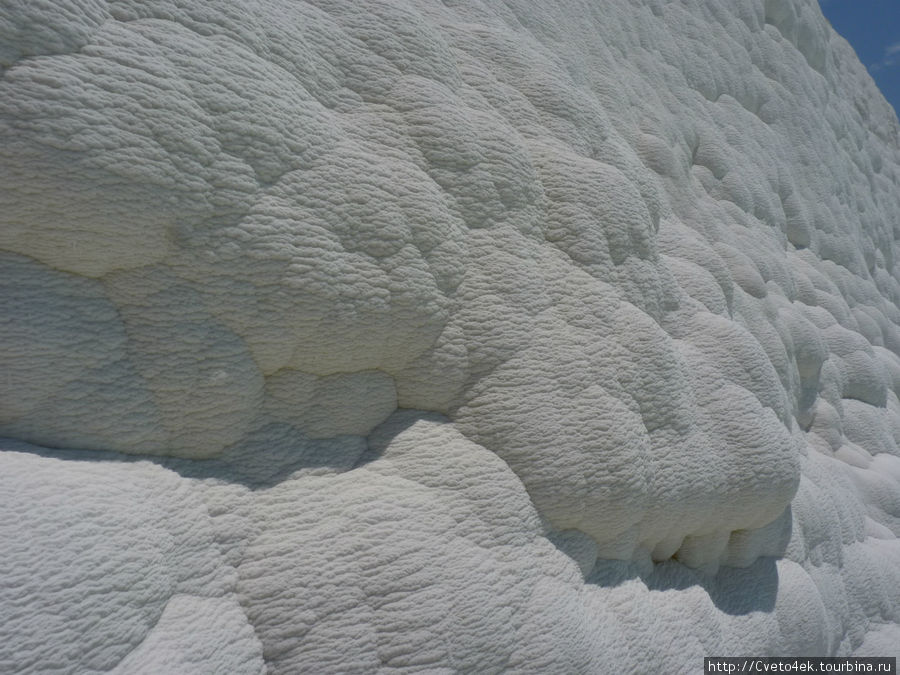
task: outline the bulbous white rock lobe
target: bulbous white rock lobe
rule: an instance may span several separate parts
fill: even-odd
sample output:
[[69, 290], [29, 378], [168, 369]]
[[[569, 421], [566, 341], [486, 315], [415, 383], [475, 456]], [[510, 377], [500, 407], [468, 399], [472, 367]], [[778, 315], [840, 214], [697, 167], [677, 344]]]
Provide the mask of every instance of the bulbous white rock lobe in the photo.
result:
[[602, 3], [224, 0], [73, 0], [16, 4], [0, 11], [0, 431], [5, 539], [12, 543], [0, 575], [10, 613], [0, 619], [0, 668], [28, 672], [501, 672], [694, 671], [705, 654], [893, 654], [900, 625], [900, 228], [900, 124], [847, 44], [833, 32], [813, 0], [608, 0]]

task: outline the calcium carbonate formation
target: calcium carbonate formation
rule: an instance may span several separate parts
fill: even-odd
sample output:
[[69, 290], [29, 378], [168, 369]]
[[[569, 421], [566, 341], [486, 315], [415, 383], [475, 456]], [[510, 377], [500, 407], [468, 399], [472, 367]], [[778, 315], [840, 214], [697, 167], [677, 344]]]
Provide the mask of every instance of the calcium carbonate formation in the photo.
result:
[[697, 672], [710, 655], [899, 655], [900, 628], [900, 124], [847, 43], [831, 29], [814, 0], [37, 0], [0, 6], [0, 542], [0, 671], [24, 673], [526, 673]]

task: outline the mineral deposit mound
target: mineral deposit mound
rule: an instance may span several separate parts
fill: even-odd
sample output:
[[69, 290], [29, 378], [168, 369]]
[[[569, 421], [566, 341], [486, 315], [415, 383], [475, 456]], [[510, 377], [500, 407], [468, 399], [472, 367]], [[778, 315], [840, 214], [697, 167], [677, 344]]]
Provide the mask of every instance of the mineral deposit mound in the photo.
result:
[[834, 33], [814, 0], [38, 0], [2, 3], [0, 20], [0, 671], [14, 673], [538, 673], [697, 672], [708, 655], [900, 655], [900, 124], [846, 41]]

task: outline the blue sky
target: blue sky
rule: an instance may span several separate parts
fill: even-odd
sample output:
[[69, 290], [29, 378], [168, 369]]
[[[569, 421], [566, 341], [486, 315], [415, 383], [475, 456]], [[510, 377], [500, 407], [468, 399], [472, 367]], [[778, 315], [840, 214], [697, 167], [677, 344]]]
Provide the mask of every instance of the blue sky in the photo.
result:
[[894, 106], [895, 111], [900, 111], [900, 0], [820, 0], [821, 9], [837, 32], [851, 43], [862, 63], [866, 66], [887, 100]]

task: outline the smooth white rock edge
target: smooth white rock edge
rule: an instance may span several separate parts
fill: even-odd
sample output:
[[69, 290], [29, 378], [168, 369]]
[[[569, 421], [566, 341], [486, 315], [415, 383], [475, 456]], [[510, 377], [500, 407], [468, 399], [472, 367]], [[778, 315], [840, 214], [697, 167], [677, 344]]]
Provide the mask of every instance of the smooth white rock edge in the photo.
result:
[[900, 655], [900, 146], [898, 121], [847, 43], [831, 30], [814, 0], [401, 1], [397, 0], [43, 0], [0, 7], [0, 436], [0, 672], [242, 673], [453, 672], [697, 672], [705, 655]]

